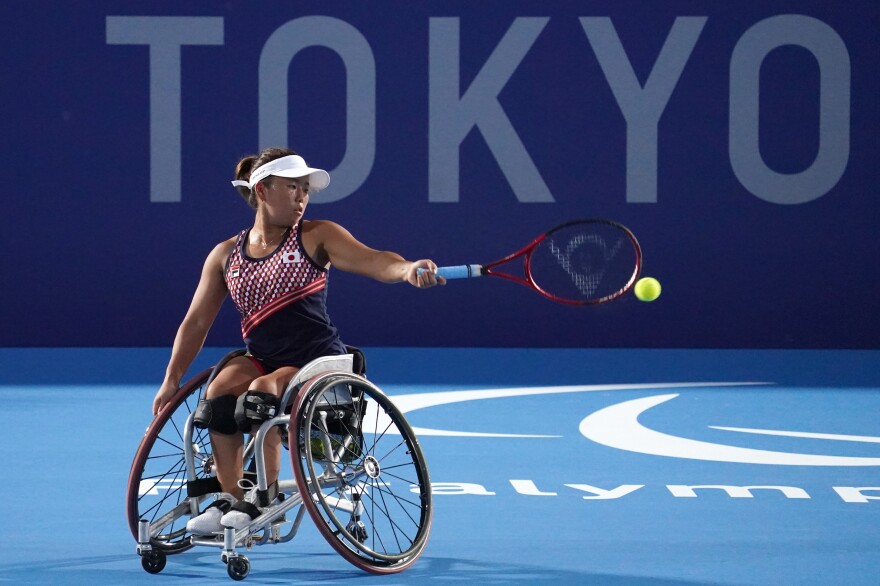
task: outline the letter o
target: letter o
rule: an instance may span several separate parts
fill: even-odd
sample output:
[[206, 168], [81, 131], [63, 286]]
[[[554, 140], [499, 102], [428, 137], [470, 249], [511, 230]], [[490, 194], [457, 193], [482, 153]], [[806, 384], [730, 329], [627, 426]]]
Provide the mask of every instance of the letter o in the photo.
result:
[[312, 203], [328, 203], [342, 200], [360, 187], [370, 174], [374, 163], [376, 146], [376, 78], [374, 57], [369, 43], [355, 27], [339, 19], [323, 16], [309, 16], [292, 20], [279, 27], [266, 41], [261, 54], [259, 66], [259, 143], [262, 147], [288, 144], [288, 68], [295, 55], [304, 48], [315, 46], [325, 47], [335, 52], [343, 61], [346, 71], [346, 149], [342, 161], [332, 173], [331, 187], [312, 196]]
[[[843, 40], [829, 25], [814, 18], [802, 15], [782, 15], [766, 19], [754, 25], [741, 37], [732, 53], [730, 71], [730, 103], [729, 156], [734, 173], [742, 185], [759, 199], [778, 204], [802, 204], [819, 198], [832, 189], [840, 179], [848, 165], [850, 142], [850, 57]], [[783, 45], [797, 45], [809, 51], [818, 62], [820, 78], [819, 147], [816, 158], [806, 170], [792, 174], [778, 173], [767, 166], [760, 154], [759, 131], [760, 67], [769, 52]]]

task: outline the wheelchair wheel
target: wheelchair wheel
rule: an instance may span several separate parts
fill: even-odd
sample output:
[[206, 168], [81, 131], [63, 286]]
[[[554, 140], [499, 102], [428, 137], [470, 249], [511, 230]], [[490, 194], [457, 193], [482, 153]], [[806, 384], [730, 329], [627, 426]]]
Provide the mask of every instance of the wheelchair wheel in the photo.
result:
[[307, 509], [321, 533], [335, 550], [353, 565], [371, 573], [388, 574], [402, 571], [412, 565], [424, 550], [431, 527], [433, 509], [428, 471], [418, 441], [403, 415], [375, 385], [356, 375], [336, 372], [321, 374], [306, 382], [300, 392], [290, 424], [291, 455], [295, 478]]
[[[186, 523], [190, 517], [186, 486], [187, 481], [183, 443], [186, 420], [206, 392], [211, 370], [207, 369], [182, 386], [164, 410], [150, 425], [137, 450], [130, 472], [126, 496], [128, 520], [133, 537], [138, 540], [138, 520], [143, 519], [150, 521], [152, 529], [161, 531], [150, 540], [153, 547], [167, 553], [178, 553], [193, 547], [186, 533]], [[195, 428], [193, 432], [192, 442], [198, 479], [211, 476], [213, 459], [208, 431]]]

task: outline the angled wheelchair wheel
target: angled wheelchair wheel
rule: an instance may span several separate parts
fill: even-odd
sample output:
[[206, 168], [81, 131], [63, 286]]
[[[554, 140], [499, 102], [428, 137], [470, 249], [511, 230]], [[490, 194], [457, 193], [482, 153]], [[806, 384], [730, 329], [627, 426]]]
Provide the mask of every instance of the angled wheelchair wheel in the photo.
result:
[[[133, 537], [138, 540], [138, 522], [143, 519], [150, 522], [153, 547], [167, 553], [179, 553], [193, 546], [186, 532], [186, 524], [192, 514], [187, 496], [187, 478], [184, 445], [186, 421], [206, 393], [212, 372], [217, 371], [230, 359], [244, 353], [238, 350], [227, 355], [215, 368], [205, 370], [182, 385], [161, 414], [152, 421], [138, 447], [131, 467], [126, 494], [127, 517]], [[208, 430], [193, 428], [191, 441], [196, 479], [214, 477], [214, 463]]]
[[426, 546], [431, 526], [433, 509], [428, 470], [418, 441], [403, 415], [376, 385], [357, 375], [336, 372], [318, 375], [305, 383], [299, 394], [290, 426], [291, 455], [295, 478], [304, 499], [305, 506], [323, 536], [350, 563], [370, 573], [387, 574], [404, 571], [415, 562]]

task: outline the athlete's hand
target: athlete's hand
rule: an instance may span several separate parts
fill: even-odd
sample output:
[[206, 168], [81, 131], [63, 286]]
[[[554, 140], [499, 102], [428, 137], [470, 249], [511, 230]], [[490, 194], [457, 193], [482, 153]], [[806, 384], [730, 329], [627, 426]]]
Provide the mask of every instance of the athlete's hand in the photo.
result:
[[178, 389], [178, 385], [165, 381], [158, 391], [154, 399], [152, 407], [152, 412], [154, 416], [158, 415], [168, 403]]
[[407, 282], [418, 288], [426, 288], [446, 284], [446, 279], [440, 276], [436, 275], [437, 265], [432, 261], [428, 259], [423, 259], [411, 263], [407, 271], [406, 278]]

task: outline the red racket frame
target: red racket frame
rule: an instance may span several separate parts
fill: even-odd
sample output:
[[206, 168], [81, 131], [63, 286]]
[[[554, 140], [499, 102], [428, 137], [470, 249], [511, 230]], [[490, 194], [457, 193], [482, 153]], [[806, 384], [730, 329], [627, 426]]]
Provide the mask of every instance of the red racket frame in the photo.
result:
[[[620, 297], [630, 290], [634, 285], [641, 271], [642, 263], [642, 252], [640, 244], [631, 230], [619, 223], [610, 220], [596, 219], [574, 220], [557, 226], [539, 236], [531, 242], [517, 251], [505, 257], [482, 266], [481, 273], [485, 275], [489, 275], [508, 279], [533, 289], [542, 295], [556, 302], [572, 305], [595, 305], [611, 301]], [[636, 260], [633, 274], [623, 288], [611, 294], [596, 299], [584, 300], [572, 300], [557, 296], [541, 288], [535, 281], [531, 273], [531, 254], [540, 243], [553, 233], [575, 224], [600, 224], [609, 225], [621, 231], [629, 240], [635, 250]], [[512, 261], [519, 256], [523, 256], [523, 273], [526, 278], [495, 270], [494, 268]]]

